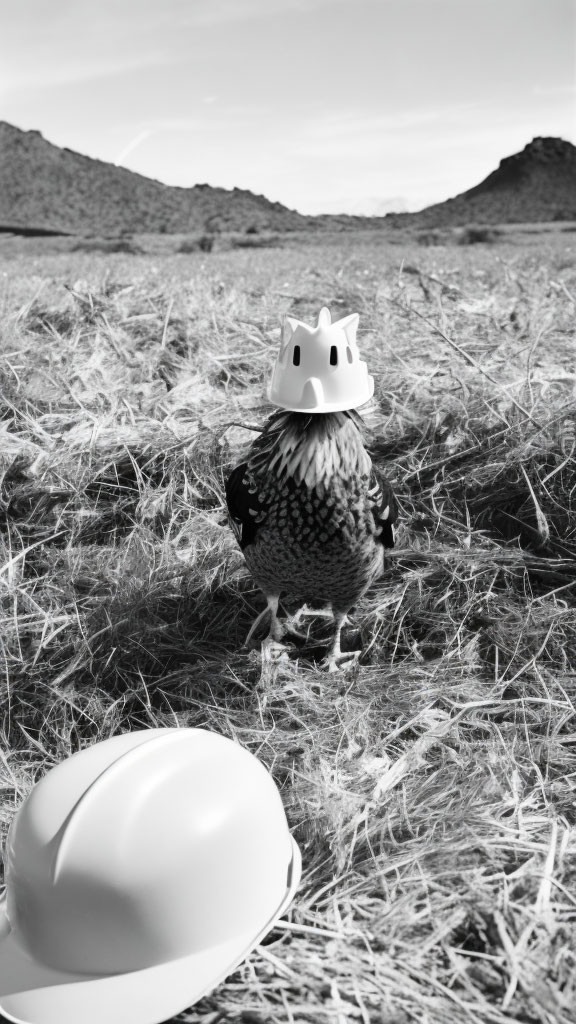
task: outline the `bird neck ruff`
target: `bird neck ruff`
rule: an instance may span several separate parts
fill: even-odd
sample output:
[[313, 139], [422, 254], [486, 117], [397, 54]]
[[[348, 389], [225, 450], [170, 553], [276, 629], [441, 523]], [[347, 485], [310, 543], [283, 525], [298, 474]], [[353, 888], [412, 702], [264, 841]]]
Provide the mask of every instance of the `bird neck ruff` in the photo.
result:
[[248, 463], [250, 471], [271, 473], [279, 480], [291, 478], [298, 484], [304, 483], [309, 490], [327, 487], [330, 479], [335, 475], [344, 476], [354, 474], [370, 475], [371, 460], [364, 446], [361, 431], [364, 422], [355, 410], [325, 414], [307, 414], [288, 412], [281, 412], [273, 414], [258, 441], [254, 444], [253, 453]]

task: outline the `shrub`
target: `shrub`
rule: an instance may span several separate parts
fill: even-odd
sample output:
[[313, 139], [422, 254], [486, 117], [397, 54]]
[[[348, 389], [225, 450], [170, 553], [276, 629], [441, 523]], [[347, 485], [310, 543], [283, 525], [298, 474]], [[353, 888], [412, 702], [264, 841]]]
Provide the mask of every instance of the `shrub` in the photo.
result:
[[253, 233], [248, 235], [234, 237], [230, 239], [230, 248], [258, 248], [273, 247], [279, 245], [279, 240], [278, 236], [269, 234], [256, 237]]
[[85, 252], [120, 253], [124, 253], [134, 255], [141, 254], [145, 251], [135, 243], [131, 237], [119, 237], [110, 239], [96, 238], [85, 238], [81, 239], [72, 247], [72, 251]]
[[416, 240], [419, 245], [428, 246], [445, 244], [445, 237], [441, 231], [434, 229], [424, 230], [417, 233]]
[[183, 254], [191, 253], [200, 251], [205, 252], [211, 252], [214, 246], [215, 238], [214, 234], [205, 234], [198, 237], [185, 239], [178, 248], [176, 252]]
[[467, 245], [479, 243], [484, 243], [493, 244], [502, 233], [498, 230], [487, 226], [467, 225], [458, 232], [457, 239], [457, 243], [461, 245]]
[[212, 234], [205, 234], [200, 237], [198, 241], [198, 247], [200, 251], [205, 252], [211, 252], [214, 246], [215, 240], [215, 236]]

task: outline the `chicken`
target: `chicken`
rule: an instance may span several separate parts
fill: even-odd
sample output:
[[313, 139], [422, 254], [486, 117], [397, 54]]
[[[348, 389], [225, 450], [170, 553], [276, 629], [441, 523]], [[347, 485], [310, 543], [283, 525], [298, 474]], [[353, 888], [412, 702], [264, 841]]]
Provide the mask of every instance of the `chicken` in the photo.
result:
[[250, 449], [245, 460], [234, 468], [226, 483], [226, 498], [232, 527], [243, 552], [248, 569], [265, 596], [271, 617], [269, 639], [278, 642], [285, 631], [278, 617], [279, 598], [283, 594], [315, 607], [330, 604], [334, 620], [334, 637], [326, 667], [334, 672], [345, 659], [340, 646], [341, 629], [347, 614], [383, 570], [385, 548], [393, 548], [397, 505], [391, 486], [374, 467], [363, 440], [363, 420], [355, 409], [324, 413], [312, 413], [281, 410], [273, 413]]

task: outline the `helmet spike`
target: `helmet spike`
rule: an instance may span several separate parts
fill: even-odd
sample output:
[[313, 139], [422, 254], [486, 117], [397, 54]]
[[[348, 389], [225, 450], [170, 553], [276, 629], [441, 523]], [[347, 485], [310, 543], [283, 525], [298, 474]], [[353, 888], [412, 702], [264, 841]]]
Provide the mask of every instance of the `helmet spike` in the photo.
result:
[[282, 327], [282, 343], [287, 344], [290, 340], [300, 321], [292, 317], [286, 315]]
[[342, 329], [350, 346], [356, 345], [356, 335], [359, 322], [359, 314], [352, 314], [333, 324], [341, 329]]

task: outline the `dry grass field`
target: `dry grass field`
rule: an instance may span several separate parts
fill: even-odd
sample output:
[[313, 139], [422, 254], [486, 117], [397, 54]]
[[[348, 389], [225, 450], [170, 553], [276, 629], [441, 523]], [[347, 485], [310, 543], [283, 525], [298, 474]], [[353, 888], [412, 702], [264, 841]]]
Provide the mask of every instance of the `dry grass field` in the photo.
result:
[[[4, 835], [17, 807], [42, 773], [81, 747], [129, 729], [177, 725], [209, 728], [234, 738], [259, 757], [275, 777], [304, 859], [303, 881], [287, 918], [225, 984], [178, 1019], [195, 1024], [574, 1024], [576, 1015], [576, 234], [557, 231], [473, 245], [418, 245], [406, 238], [353, 237], [339, 242], [189, 254], [61, 252], [29, 240], [0, 249], [0, 382], [1, 822]], [[376, 380], [375, 400], [366, 412], [374, 460], [396, 486], [402, 521], [384, 575], [357, 608], [343, 635], [343, 649], [364, 648], [358, 668], [330, 676], [319, 668], [328, 633], [324, 619], [310, 620], [308, 641], [288, 646], [286, 659], [261, 667], [258, 635], [246, 650], [245, 635], [264, 602], [248, 575], [225, 518], [224, 475], [270, 412], [263, 395], [279, 341], [279, 316], [286, 311], [310, 322], [324, 304], [335, 314], [360, 313], [359, 345]]]

